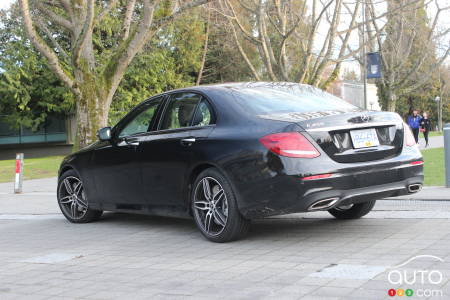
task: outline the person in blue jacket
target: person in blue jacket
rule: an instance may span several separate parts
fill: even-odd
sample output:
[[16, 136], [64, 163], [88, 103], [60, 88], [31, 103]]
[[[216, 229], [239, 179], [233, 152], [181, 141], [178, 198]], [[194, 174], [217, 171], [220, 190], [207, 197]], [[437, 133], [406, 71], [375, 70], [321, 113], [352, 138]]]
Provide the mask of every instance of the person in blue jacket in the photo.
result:
[[418, 143], [418, 140], [422, 117], [419, 115], [417, 110], [413, 110], [413, 112], [412, 114], [408, 116], [407, 122], [411, 129], [413, 133], [416, 143]]

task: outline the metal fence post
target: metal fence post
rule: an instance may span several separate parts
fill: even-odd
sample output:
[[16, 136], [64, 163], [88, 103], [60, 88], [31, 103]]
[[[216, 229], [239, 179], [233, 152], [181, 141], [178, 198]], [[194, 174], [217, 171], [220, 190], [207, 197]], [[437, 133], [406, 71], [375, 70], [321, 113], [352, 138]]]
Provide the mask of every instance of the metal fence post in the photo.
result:
[[450, 123], [448, 123], [444, 126], [443, 130], [444, 138], [444, 149], [446, 177], [446, 187], [450, 189]]
[[15, 178], [14, 193], [22, 193], [23, 173], [23, 166], [24, 154], [22, 153], [17, 153], [16, 156], [15, 174]]

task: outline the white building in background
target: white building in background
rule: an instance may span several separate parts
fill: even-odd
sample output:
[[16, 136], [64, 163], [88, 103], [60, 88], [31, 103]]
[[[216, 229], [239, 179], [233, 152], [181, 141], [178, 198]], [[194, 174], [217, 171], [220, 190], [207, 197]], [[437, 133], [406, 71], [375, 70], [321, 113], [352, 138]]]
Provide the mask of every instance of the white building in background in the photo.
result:
[[[359, 82], [355, 81], [336, 81], [333, 85], [329, 90], [331, 93], [358, 107], [364, 108], [364, 91], [363, 84]], [[377, 92], [377, 88], [375, 84], [367, 84], [367, 109], [377, 111], [381, 111], [381, 107], [379, 103]]]

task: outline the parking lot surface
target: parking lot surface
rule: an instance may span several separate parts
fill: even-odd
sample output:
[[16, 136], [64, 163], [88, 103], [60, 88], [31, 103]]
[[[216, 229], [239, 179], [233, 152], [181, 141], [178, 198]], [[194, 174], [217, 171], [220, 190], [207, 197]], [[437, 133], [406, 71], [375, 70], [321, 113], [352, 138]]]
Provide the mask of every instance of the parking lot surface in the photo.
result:
[[[389, 290], [412, 290], [413, 296], [396, 298], [421, 299], [450, 299], [450, 203], [445, 201], [393, 200], [379, 201], [373, 212], [360, 220], [338, 221], [325, 212], [291, 215], [255, 221], [247, 238], [233, 243], [217, 244], [206, 241], [197, 230], [191, 220], [108, 213], [98, 222], [78, 225], [67, 222], [58, 212], [55, 197], [52, 193], [54, 179], [48, 179], [27, 184], [28, 194], [14, 196], [0, 184], [0, 299], [395, 299], [388, 294]], [[414, 276], [418, 272], [426, 277]]]

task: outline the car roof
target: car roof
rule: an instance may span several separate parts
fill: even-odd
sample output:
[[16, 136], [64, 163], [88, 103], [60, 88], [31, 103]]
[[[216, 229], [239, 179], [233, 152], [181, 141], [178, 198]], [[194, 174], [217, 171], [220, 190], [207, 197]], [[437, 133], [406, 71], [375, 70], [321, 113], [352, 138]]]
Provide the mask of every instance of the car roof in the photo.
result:
[[291, 82], [269, 82], [260, 81], [256, 82], [231, 82], [227, 83], [211, 84], [203, 85], [181, 88], [169, 91], [168, 92], [182, 91], [187, 90], [193, 90], [202, 91], [218, 89], [224, 89], [233, 90], [237, 91], [243, 89], [259, 88], [274, 89], [278, 90], [281, 89], [287, 89], [295, 87], [296, 89], [308, 91], [314, 90], [315, 91], [320, 90], [317, 88], [310, 85]]

